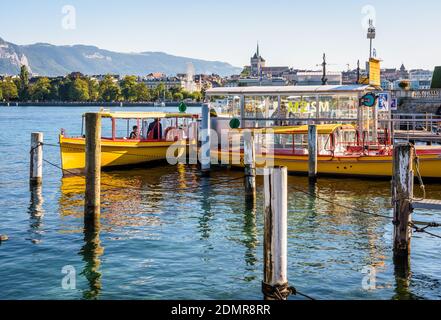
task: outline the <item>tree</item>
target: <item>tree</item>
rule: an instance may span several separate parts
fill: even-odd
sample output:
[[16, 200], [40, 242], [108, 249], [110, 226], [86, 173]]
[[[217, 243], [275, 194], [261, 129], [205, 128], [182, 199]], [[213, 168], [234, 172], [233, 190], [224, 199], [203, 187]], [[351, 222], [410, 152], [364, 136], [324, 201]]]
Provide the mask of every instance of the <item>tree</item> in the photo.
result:
[[183, 94], [181, 92], [177, 92], [173, 94], [173, 100], [176, 101], [182, 101], [184, 98]]
[[42, 77], [37, 80], [35, 84], [32, 85], [29, 89], [29, 93], [32, 100], [46, 100], [49, 98], [51, 91], [51, 84], [48, 78], [44, 77]]
[[29, 96], [29, 73], [27, 67], [24, 65], [22, 65], [20, 69], [20, 79], [19, 94], [20, 100], [27, 100]]
[[165, 84], [161, 82], [153, 89], [153, 96], [154, 100], [159, 100], [164, 98], [165, 91], [166, 89]]
[[3, 101], [2, 89], [0, 85], [0, 101]]
[[137, 99], [135, 89], [137, 84], [137, 80], [136, 76], [125, 76], [120, 85], [121, 87], [121, 93], [125, 101], [133, 101]]
[[16, 85], [13, 80], [9, 77], [5, 79], [3, 80], [5, 81], [0, 82], [1, 89], [2, 91], [3, 99], [7, 100], [5, 101], [10, 101], [16, 99], [18, 96], [18, 90]]
[[409, 90], [411, 85], [410, 83], [411, 82], [407, 80], [403, 80], [399, 82], [398, 86], [403, 90]]
[[202, 99], [202, 93], [197, 91], [196, 91], [192, 93], [191, 96], [193, 100], [200, 102]]
[[92, 78], [89, 78], [87, 79], [88, 83], [89, 93], [89, 97], [90, 101], [97, 101], [99, 97], [99, 83], [96, 79]]
[[58, 92], [58, 94], [60, 101], [70, 101], [71, 99], [70, 95], [71, 89], [70, 89], [72, 82], [73, 81], [69, 78], [64, 78], [59, 85]]
[[82, 79], [78, 77], [71, 83], [70, 88], [69, 96], [72, 101], [88, 101], [89, 99], [89, 86], [87, 81]]
[[136, 101], [140, 102], [141, 101], [150, 101], [152, 97], [151, 98], [151, 93], [149, 89], [146, 85], [145, 83], [141, 82], [139, 84], [138, 82], [135, 86]]
[[121, 92], [120, 93], [120, 88], [118, 84], [111, 75], [106, 75], [99, 85], [99, 90], [100, 98], [101, 100], [109, 102], [118, 100]]

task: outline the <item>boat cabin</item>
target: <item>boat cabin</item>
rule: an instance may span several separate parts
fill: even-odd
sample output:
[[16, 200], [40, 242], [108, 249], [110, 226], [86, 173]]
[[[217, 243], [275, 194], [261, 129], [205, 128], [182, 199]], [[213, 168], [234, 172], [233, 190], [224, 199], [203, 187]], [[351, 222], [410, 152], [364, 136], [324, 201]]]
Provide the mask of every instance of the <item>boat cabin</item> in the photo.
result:
[[[375, 87], [368, 85], [358, 85], [351, 85], [295, 86], [266, 86], [244, 87], [224, 87], [212, 88], [206, 91], [206, 96], [217, 101], [216, 109], [217, 117], [212, 125], [218, 132], [229, 127], [229, 121], [233, 118], [237, 118], [240, 122], [240, 128], [270, 127], [314, 124], [352, 124], [356, 129], [360, 138], [359, 142], [366, 145], [390, 144], [390, 133], [391, 129], [390, 120], [391, 116], [390, 99], [390, 94], [386, 92], [381, 92]], [[361, 97], [370, 92], [380, 94], [374, 107], [363, 106], [360, 102]], [[219, 101], [223, 101], [220, 105]]]
[[[141, 142], [158, 141], [197, 140], [198, 115], [194, 114], [178, 113], [152, 112], [119, 112], [101, 111], [102, 123], [102, 139], [106, 140], [122, 142], [123, 141], [137, 141]], [[82, 123], [82, 137], [84, 137], [84, 127], [85, 115], [83, 115]], [[106, 123], [106, 119], [111, 120]]]

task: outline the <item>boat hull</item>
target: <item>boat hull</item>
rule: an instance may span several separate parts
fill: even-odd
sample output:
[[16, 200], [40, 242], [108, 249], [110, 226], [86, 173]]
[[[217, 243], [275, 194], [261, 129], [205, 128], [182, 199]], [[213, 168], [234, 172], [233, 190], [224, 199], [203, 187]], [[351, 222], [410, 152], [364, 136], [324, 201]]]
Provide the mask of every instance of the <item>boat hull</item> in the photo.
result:
[[[170, 141], [120, 141], [116, 141], [105, 139], [101, 139], [101, 167], [112, 167], [137, 165], [150, 162], [163, 161], [167, 159], [167, 151], [171, 145], [176, 145], [178, 142]], [[63, 174], [66, 175], [83, 172], [85, 167], [85, 138], [67, 138], [60, 135], [60, 143], [61, 159]], [[179, 156], [185, 152], [185, 141], [180, 141], [184, 148], [178, 148], [175, 156]]]
[[[361, 176], [370, 177], [386, 177], [390, 178], [392, 175], [392, 156], [374, 156], [344, 156], [340, 157], [326, 156], [318, 156], [317, 167], [318, 174], [327, 175]], [[275, 166], [286, 166], [289, 172], [293, 173], [304, 174], [308, 173], [308, 155], [279, 155], [275, 154], [271, 164]], [[441, 178], [441, 154], [423, 154], [419, 156], [419, 170], [423, 178]], [[228, 164], [233, 166], [243, 167], [243, 153], [238, 154], [226, 153], [219, 151], [212, 151], [213, 159], [229, 159]], [[261, 156], [256, 156], [256, 167], [262, 167], [265, 165], [265, 158]], [[236, 161], [233, 164], [232, 157], [240, 158], [240, 162]]]

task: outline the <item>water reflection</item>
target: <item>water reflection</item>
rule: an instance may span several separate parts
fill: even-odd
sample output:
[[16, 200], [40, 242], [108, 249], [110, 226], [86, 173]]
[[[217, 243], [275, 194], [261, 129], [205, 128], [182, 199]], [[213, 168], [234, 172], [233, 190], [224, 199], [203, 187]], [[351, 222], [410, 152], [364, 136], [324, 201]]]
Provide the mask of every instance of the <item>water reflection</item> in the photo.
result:
[[28, 208], [28, 212], [30, 216], [30, 229], [29, 227], [30, 240], [34, 243], [41, 243], [42, 232], [41, 227], [42, 223], [42, 219], [44, 215], [44, 211], [43, 206], [44, 200], [42, 194], [42, 185], [36, 186], [30, 186], [30, 203]]
[[[244, 211], [243, 233], [245, 237], [242, 241], [246, 248], [245, 253], [245, 260], [247, 267], [245, 268], [249, 271], [254, 271], [254, 266], [258, 261], [257, 254], [258, 238], [256, 222], [256, 206], [251, 206], [248, 204]], [[245, 278], [246, 281], [251, 281], [255, 280], [256, 276], [252, 275]]]
[[392, 299], [397, 300], [414, 300], [419, 298], [416, 295], [412, 294], [409, 288], [412, 276], [410, 265], [410, 256], [406, 257], [393, 257], [394, 269], [395, 283], [395, 287], [394, 291], [395, 293]]
[[201, 190], [202, 196], [200, 201], [201, 205], [202, 213], [199, 219], [199, 230], [201, 234], [201, 240], [208, 240], [210, 236], [211, 231], [211, 227], [210, 222], [213, 218], [213, 214], [211, 205], [210, 196], [211, 189], [210, 182], [210, 178], [201, 176], [200, 184], [201, 186]]
[[101, 246], [100, 235], [100, 219], [91, 219], [89, 220], [85, 220], [84, 233], [84, 244], [79, 252], [83, 259], [81, 259], [85, 262], [84, 267], [81, 273], [87, 280], [89, 288], [83, 291], [83, 299], [94, 299], [98, 298], [102, 288], [101, 280], [100, 265], [101, 264], [100, 257], [103, 253], [105, 249]]

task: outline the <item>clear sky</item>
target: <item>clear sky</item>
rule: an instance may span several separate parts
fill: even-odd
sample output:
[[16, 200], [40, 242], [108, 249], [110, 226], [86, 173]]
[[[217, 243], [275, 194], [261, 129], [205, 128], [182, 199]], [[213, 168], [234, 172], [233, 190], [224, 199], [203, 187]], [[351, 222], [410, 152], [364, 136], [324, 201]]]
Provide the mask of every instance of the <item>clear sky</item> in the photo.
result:
[[[355, 69], [357, 59], [364, 60], [368, 57], [369, 45], [363, 23], [372, 12], [369, 8], [375, 8], [377, 37], [374, 43], [378, 57], [383, 60], [383, 66], [398, 68], [402, 62], [408, 68], [432, 68], [436, 65], [441, 65], [441, 38], [440, 29], [441, 1], [437, 0], [362, 0], [306, 0], [302, 1], [290, 0], [186, 0], [46, 0], [42, 1], [28, 0], [1, 1], [0, 5], [0, 36], [7, 41], [19, 44], [42, 42], [57, 44], [88, 44], [111, 50], [124, 52], [160, 51], [183, 56], [228, 62], [236, 66], [246, 65], [255, 50], [257, 39], [260, 44], [260, 52], [269, 65], [286, 65], [297, 68], [315, 68], [321, 61], [323, 52], [327, 53], [330, 70], [345, 70], [348, 64]], [[66, 23], [72, 28], [71, 11], [62, 13], [65, 5], [72, 5], [75, 9], [75, 22], [74, 29], [66, 29]], [[362, 8], [369, 5], [368, 12], [362, 13]]]

